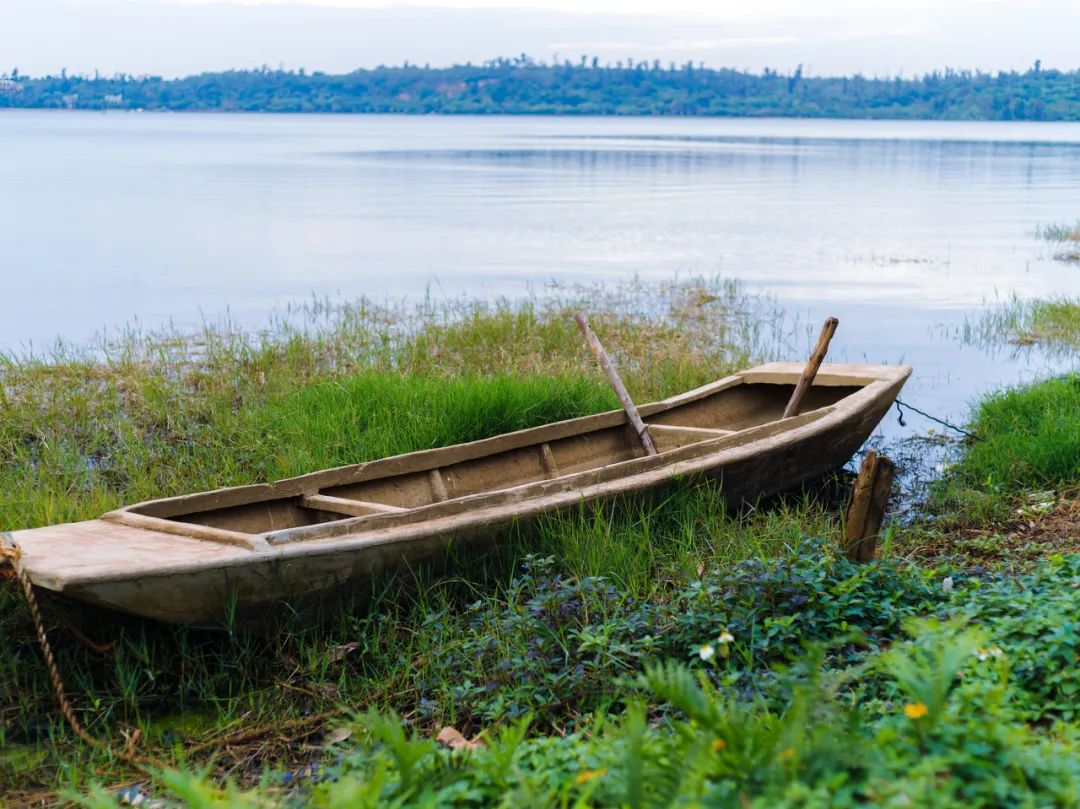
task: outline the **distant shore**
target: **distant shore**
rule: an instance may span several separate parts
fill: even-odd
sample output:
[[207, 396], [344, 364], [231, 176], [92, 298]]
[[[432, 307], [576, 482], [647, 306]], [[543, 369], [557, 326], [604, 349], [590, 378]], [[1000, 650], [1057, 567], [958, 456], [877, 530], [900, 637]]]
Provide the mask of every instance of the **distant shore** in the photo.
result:
[[0, 108], [335, 113], [555, 115], [770, 117], [912, 120], [1080, 121], [1080, 71], [1043, 70], [1037, 65], [1028, 71], [987, 73], [947, 69], [915, 78], [809, 77], [800, 69], [788, 74], [767, 70], [761, 73], [652, 62], [552, 64], [502, 59], [485, 63], [436, 68], [405, 65], [359, 70], [347, 74], [259, 69], [208, 73], [172, 79], [121, 74], [108, 77], [66, 74], [38, 77], [0, 73]]

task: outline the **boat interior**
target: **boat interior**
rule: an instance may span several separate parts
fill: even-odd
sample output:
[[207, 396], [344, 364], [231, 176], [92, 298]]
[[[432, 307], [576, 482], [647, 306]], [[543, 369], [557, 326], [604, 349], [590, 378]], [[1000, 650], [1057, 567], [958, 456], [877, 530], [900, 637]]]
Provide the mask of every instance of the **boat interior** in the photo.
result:
[[[480, 495], [502, 493], [515, 487], [561, 481], [571, 485], [618, 464], [645, 456], [620, 410], [608, 414], [545, 426], [468, 445], [417, 453], [314, 474], [265, 486], [254, 486], [214, 493], [151, 501], [115, 513], [169, 521], [178, 529], [187, 526], [228, 542], [227, 535], [261, 535], [271, 545], [304, 538], [302, 528], [361, 518], [381, 523], [416, 509]], [[640, 408], [661, 457], [682, 448], [731, 436], [735, 444], [749, 431], [754, 433], [825, 415], [823, 409], [862, 389], [860, 385], [813, 386], [804, 401], [801, 416], [781, 422], [782, 411], [793, 390], [793, 384], [742, 382], [669, 406], [662, 403]]]

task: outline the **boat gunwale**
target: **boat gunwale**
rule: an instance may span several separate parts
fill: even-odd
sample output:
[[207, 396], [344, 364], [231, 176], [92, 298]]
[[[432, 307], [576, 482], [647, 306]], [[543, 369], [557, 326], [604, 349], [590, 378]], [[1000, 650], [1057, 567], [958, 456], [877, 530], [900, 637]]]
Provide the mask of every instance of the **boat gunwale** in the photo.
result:
[[[751, 442], [764, 439], [785, 431], [776, 429], [779, 424], [794, 429], [824, 417], [833, 407], [828, 406], [782, 421], [775, 421], [673, 448], [652, 456], [640, 456], [552, 478], [481, 492], [407, 509], [401, 512], [365, 515], [292, 528], [280, 529], [258, 534], [274, 547], [289, 543], [329, 538], [349, 533], [355, 526], [387, 528], [415, 522], [421, 522], [455, 514], [472, 506], [483, 508], [522, 502], [592, 485], [601, 485], [616, 479], [646, 472], [725, 449], [727, 444], [737, 444], [749, 438]], [[759, 438], [750, 435], [755, 431], [769, 432]]]
[[[625, 425], [625, 412], [619, 408], [599, 413], [558, 421], [449, 446], [418, 450], [378, 459], [315, 471], [270, 482], [220, 488], [208, 491], [142, 501], [109, 512], [102, 516], [122, 523], [122, 516], [130, 513], [170, 522], [175, 516], [204, 510], [254, 504], [314, 493], [331, 486], [343, 486], [436, 469], [447, 464], [474, 460], [502, 451], [519, 449], [547, 441], [558, 440]], [[745, 372], [741, 372], [666, 399], [639, 406], [642, 416], [650, 416], [743, 384]], [[144, 509], [170, 506], [178, 507], [149, 515]], [[414, 461], [402, 469], [402, 463], [408, 461]], [[236, 532], [241, 536], [261, 536]], [[454, 456], [449, 462], [446, 455]]]
[[[330, 486], [343, 486], [438, 468], [447, 463], [446, 455], [453, 455], [451, 463], [470, 461], [492, 454], [489, 450], [508, 451], [547, 441], [579, 435], [626, 424], [624, 410], [615, 410], [559, 421], [450, 446], [419, 450], [379, 459], [320, 470], [271, 482], [219, 488], [207, 491], [141, 501], [109, 512], [101, 517], [123, 524], [125, 515], [132, 514], [173, 523], [174, 517], [199, 511], [253, 504], [314, 493]], [[760, 383], [789, 384], [776, 378], [802, 371], [798, 363], [774, 362], [757, 366], [656, 402], [640, 405], [639, 412], [646, 417], [685, 405], [739, 385]], [[833, 364], [822, 367], [814, 384], [823, 386], [868, 385], [893, 376], [881, 372], [911, 367], [888, 365]], [[237, 538], [262, 536], [240, 532], [230, 532]], [[411, 459], [414, 463], [403, 469], [400, 464]], [[532, 438], [546, 432], [552, 434], [539, 439]], [[159, 509], [157, 514], [146, 513], [149, 508]]]

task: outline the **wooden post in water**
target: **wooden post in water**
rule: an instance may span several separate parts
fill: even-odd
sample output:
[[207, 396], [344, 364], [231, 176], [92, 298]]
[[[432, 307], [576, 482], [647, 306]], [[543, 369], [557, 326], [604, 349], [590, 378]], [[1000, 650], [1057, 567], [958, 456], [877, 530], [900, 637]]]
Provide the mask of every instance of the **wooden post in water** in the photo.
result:
[[890, 493], [895, 469], [893, 462], [885, 456], [880, 456], [871, 448], [864, 459], [845, 515], [844, 525], [843, 548], [848, 559], [855, 562], [869, 562], [875, 557], [878, 536]]
[[838, 319], [834, 317], [828, 317], [824, 324], [816, 345], [784, 411], [782, 418], [787, 418], [797, 415], [803, 399], [811, 387], [828, 349], [829, 345], [838, 325]]
[[599, 362], [620, 401], [632, 427], [647, 455], [658, 455], [657, 450], [648, 431], [606, 351], [592, 329], [584, 312], [577, 312], [574, 317], [576, 322], [584, 337], [589, 348]]

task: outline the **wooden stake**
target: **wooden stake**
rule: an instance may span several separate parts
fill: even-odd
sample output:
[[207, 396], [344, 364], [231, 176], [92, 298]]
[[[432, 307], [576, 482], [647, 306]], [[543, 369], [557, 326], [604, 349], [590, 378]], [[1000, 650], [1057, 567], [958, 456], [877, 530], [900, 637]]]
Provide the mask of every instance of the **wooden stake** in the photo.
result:
[[875, 557], [878, 536], [891, 490], [896, 465], [888, 458], [879, 455], [871, 448], [864, 459], [845, 516], [843, 545], [845, 554], [850, 561], [861, 562], [871, 561]]
[[576, 322], [584, 337], [589, 348], [599, 362], [620, 401], [632, 427], [647, 455], [658, 455], [657, 450], [648, 431], [606, 351], [593, 331], [584, 312], [577, 312], [574, 317]]
[[828, 317], [824, 324], [816, 345], [784, 411], [782, 418], [787, 418], [797, 415], [803, 399], [811, 387], [828, 349], [829, 345], [838, 325], [838, 319], [834, 317]]

